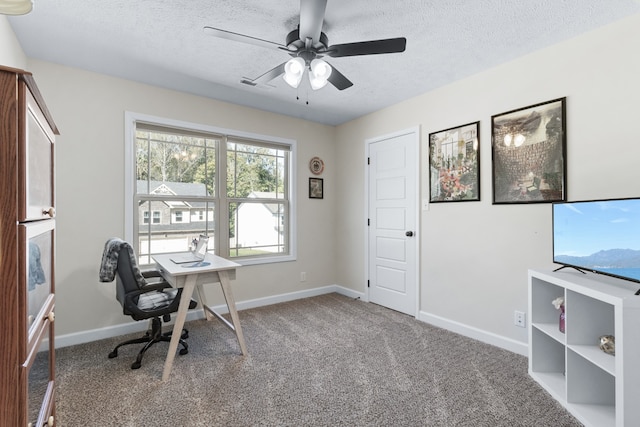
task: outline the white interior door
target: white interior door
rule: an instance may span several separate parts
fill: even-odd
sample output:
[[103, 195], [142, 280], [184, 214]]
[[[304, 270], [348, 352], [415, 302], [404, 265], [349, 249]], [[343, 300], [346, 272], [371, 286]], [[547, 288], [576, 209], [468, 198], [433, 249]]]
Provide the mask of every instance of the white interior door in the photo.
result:
[[366, 141], [369, 160], [368, 170], [368, 269], [369, 301], [405, 313], [415, 316], [417, 312], [418, 267], [418, 232], [417, 228], [418, 184], [417, 170], [419, 162], [418, 155], [419, 132], [417, 128], [407, 131]]

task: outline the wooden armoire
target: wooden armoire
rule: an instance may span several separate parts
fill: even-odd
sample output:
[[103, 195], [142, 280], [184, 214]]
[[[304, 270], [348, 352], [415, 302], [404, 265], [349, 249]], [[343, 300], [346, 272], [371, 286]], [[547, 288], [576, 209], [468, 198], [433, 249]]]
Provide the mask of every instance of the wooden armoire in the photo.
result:
[[55, 426], [55, 361], [54, 357], [55, 257], [55, 175], [54, 170], [55, 158], [54, 141], [58, 131], [31, 74], [23, 70], [0, 67], [0, 426], [14, 427], [41, 426]]

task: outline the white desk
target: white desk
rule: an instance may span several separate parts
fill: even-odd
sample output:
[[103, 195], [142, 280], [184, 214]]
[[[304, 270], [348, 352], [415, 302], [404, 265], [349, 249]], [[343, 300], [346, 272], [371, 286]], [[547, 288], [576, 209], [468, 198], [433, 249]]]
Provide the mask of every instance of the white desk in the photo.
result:
[[[192, 297], [194, 289], [197, 289], [199, 300], [204, 310], [207, 320], [211, 320], [214, 316], [220, 320], [236, 334], [242, 355], [247, 355], [245, 343], [230, 284], [230, 280], [235, 279], [235, 269], [241, 265], [215, 255], [207, 253], [204, 262], [210, 265], [192, 267], [193, 263], [183, 264], [177, 264], [170, 260], [177, 254], [160, 254], [152, 257], [156, 263], [158, 269], [162, 275], [173, 287], [183, 287], [182, 294], [164, 367], [162, 379], [166, 381], [169, 377], [188, 310], [189, 303]], [[231, 323], [207, 305], [202, 285], [209, 283], [220, 283], [229, 311], [233, 323]]]

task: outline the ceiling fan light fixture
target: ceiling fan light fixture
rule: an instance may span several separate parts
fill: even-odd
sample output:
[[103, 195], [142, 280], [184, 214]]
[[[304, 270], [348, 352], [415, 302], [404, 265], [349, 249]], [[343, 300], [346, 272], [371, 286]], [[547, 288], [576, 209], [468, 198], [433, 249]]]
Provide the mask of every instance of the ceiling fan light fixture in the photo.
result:
[[332, 68], [329, 64], [322, 60], [316, 58], [311, 61], [310, 67], [309, 78], [311, 86], [313, 90], [317, 90], [323, 87], [327, 84], [329, 78], [332, 72]]
[[33, 0], [0, 0], [0, 14], [11, 15], [23, 15], [28, 13], [32, 11], [33, 5]]
[[285, 72], [283, 78], [287, 84], [294, 88], [298, 87], [302, 79], [303, 74], [305, 69], [305, 62], [301, 57], [296, 57], [286, 62], [285, 67]]

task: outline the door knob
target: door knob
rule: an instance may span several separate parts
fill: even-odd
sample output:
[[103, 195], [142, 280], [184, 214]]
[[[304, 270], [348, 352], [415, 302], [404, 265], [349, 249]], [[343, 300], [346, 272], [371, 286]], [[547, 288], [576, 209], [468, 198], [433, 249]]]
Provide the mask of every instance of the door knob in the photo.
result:
[[406, 231], [405, 235], [408, 237], [414, 236], [413, 235], [413, 231]]

